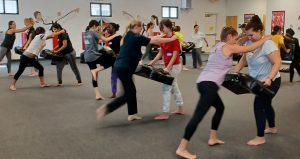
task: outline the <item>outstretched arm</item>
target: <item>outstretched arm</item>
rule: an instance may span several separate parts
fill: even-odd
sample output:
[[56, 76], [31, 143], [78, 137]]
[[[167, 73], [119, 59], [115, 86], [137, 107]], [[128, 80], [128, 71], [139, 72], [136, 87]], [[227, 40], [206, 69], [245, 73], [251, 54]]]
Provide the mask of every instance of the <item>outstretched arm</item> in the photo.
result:
[[151, 39], [149, 43], [151, 44], [155, 44], [158, 45], [162, 43], [166, 43], [171, 42], [177, 39], [177, 37], [178, 36], [174, 35], [170, 38], [162, 38], [154, 36], [155, 37], [148, 37]]
[[223, 52], [224, 50], [224, 55], [229, 56], [234, 53], [246, 53], [252, 51], [256, 49], [262, 45], [263, 45], [265, 41], [270, 40], [271, 40], [271, 36], [265, 36], [265, 37], [256, 42], [253, 43], [253, 44], [246, 46], [241, 46], [236, 44], [234, 45], [225, 45], [227, 46], [222, 49], [224, 49]]
[[46, 37], [46, 39], [50, 39], [55, 37], [63, 33], [65, 33], [65, 30], [63, 29], [58, 32], [54, 32]]
[[10, 34], [12, 34], [26, 31], [28, 29], [33, 26], [31, 25], [25, 27], [24, 28], [18, 29], [9, 29], [7, 33]]

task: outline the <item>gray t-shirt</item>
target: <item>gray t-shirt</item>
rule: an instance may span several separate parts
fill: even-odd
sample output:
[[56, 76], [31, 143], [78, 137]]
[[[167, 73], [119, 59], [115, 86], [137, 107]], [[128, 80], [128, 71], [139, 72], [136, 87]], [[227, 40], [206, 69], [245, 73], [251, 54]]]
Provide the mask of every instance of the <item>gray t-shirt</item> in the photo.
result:
[[95, 32], [88, 31], [84, 33], [84, 38], [85, 50], [86, 48], [84, 56], [86, 62], [92, 62], [98, 59], [99, 57], [98, 46], [98, 42], [100, 38], [100, 36], [99, 34]]
[[[278, 49], [276, 45], [272, 40], [267, 40], [262, 46], [251, 52], [248, 52], [246, 55], [246, 59], [248, 64], [249, 74], [254, 78], [258, 80], [263, 80], [267, 79], [267, 78], [270, 73], [272, 69], [273, 65], [267, 56]], [[250, 45], [254, 42], [250, 41], [248, 41], [247, 40], [246, 45]], [[274, 80], [280, 76], [279, 71], [276, 76], [275, 76], [273, 80]]]

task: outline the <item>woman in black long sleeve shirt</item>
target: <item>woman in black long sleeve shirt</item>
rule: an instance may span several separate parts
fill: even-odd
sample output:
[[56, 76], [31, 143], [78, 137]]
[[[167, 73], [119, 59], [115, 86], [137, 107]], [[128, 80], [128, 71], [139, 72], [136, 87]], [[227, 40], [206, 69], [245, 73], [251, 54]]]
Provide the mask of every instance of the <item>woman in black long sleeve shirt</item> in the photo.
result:
[[114, 69], [116, 70], [117, 75], [121, 82], [123, 86], [124, 90], [124, 94], [107, 104], [102, 105], [101, 107], [97, 109], [97, 119], [99, 120], [103, 119], [105, 115], [112, 112], [120, 107], [127, 102], [128, 106], [128, 121], [143, 119], [135, 114], [137, 114], [137, 107], [136, 90], [135, 85], [132, 79], [132, 77], [138, 64], [141, 59], [142, 54], [141, 49], [142, 46], [147, 46], [149, 43], [154, 44], [164, 43], [172, 41], [178, 38], [175, 36], [171, 38], [160, 38], [154, 37], [148, 38], [139, 34], [142, 30], [142, 22], [138, 20], [133, 20], [129, 25], [126, 30], [125, 35], [121, 41], [121, 47], [119, 56], [118, 56], [114, 65]]

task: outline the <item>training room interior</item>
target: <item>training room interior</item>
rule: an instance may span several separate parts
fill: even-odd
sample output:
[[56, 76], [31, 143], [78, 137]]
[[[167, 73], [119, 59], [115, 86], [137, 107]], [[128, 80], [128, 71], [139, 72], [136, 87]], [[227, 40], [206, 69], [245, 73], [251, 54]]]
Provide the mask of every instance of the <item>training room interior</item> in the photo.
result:
[[[11, 91], [9, 87], [13, 77], [8, 76], [6, 66], [7, 61], [6, 56], [0, 63], [0, 159], [136, 159], [175, 159], [180, 158], [175, 152], [183, 135], [186, 126], [192, 116], [200, 96], [196, 83], [197, 78], [203, 69], [192, 69], [192, 57], [191, 53], [186, 54], [187, 62], [186, 66], [189, 70], [181, 71], [178, 82], [184, 102], [184, 115], [172, 115], [168, 120], [157, 121], [152, 118], [161, 112], [162, 100], [161, 83], [137, 76], [133, 76], [137, 93], [138, 114], [144, 118], [138, 121], [127, 122], [127, 109], [126, 105], [106, 116], [102, 122], [96, 122], [96, 109], [112, 100], [108, 98], [111, 94], [111, 67], [100, 72], [98, 82], [99, 88], [105, 100], [95, 100], [90, 70], [86, 64], [80, 63], [80, 55], [83, 51], [83, 33], [90, 20], [94, 19], [106, 23], [113, 22], [121, 25], [118, 34], [123, 35], [128, 24], [133, 18], [137, 18], [146, 24], [150, 21], [151, 15], [156, 15], [160, 22], [166, 15], [174, 24], [179, 26], [186, 42], [191, 42], [195, 24], [199, 25], [200, 31], [204, 33], [209, 45], [203, 47], [202, 59], [205, 67], [211, 47], [220, 41], [220, 34], [223, 27], [231, 26], [241, 33], [240, 25], [249, 21], [249, 16], [258, 15], [261, 19], [265, 28], [265, 34], [270, 35], [273, 15], [279, 12], [282, 16], [284, 30], [291, 27], [295, 32], [294, 37], [300, 38], [300, 0], [294, 0], [285, 1], [279, 0], [50, 0], [0, 0], [0, 20], [1, 42], [3, 39], [10, 20], [15, 21], [17, 28], [24, 28], [24, 18], [33, 17], [34, 11], [40, 11], [45, 22], [51, 23], [57, 20], [67, 32], [76, 52], [77, 65], [81, 74], [83, 86], [74, 86], [76, 79], [69, 65], [65, 66], [63, 73], [64, 86], [60, 87], [39, 88], [38, 77], [28, 77], [32, 68], [27, 68], [20, 78], [17, 87], [17, 91]], [[289, 73], [281, 71], [281, 86], [272, 103], [276, 114], [276, 126], [278, 130], [277, 134], [265, 135], [266, 143], [258, 146], [250, 146], [246, 144], [248, 140], [256, 136], [256, 128], [253, 108], [254, 94], [237, 95], [222, 86], [219, 90], [219, 94], [226, 108], [218, 131], [219, 136], [226, 144], [212, 146], [207, 145], [214, 107], [212, 107], [200, 123], [189, 145], [189, 150], [199, 158], [212, 159], [298, 159], [300, 155], [299, 149], [300, 145], [299, 126], [300, 101], [299, 97], [300, 83], [300, 75], [295, 71], [294, 83], [289, 83]], [[40, 58], [40, 62], [44, 68], [45, 81], [49, 84], [56, 84], [56, 70], [49, 60]], [[12, 50], [12, 74], [18, 70], [20, 56]], [[16, 33], [16, 39], [13, 46], [22, 46], [22, 33]], [[49, 34], [51, 25], [41, 23], [36, 23], [34, 27], [43, 26]], [[53, 49], [53, 40], [47, 40], [45, 49]], [[96, 7], [105, 4], [108, 8], [103, 13]], [[122, 94], [121, 85], [118, 81], [117, 97]], [[282, 68], [288, 68], [290, 63], [282, 62]], [[172, 98], [171, 111], [177, 107]], [[247, 66], [241, 72], [248, 73]], [[163, 67], [160, 63], [156, 67]], [[142, 48], [143, 54], [146, 48]]]

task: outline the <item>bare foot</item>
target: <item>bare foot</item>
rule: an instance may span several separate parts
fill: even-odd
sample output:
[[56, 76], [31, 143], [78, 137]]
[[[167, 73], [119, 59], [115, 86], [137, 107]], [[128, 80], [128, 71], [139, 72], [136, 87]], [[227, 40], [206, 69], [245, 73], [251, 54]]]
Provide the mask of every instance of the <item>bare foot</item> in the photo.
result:
[[259, 136], [256, 137], [253, 139], [247, 142], [248, 145], [253, 146], [257, 146], [265, 143], [266, 142], [264, 137], [257, 137]]
[[11, 89], [9, 90], [16, 91], [16, 86], [12, 85], [11, 84], [9, 88]]
[[225, 142], [221, 140], [217, 139], [209, 139], [208, 144], [209, 146], [213, 146], [221, 144], [224, 144]]
[[176, 111], [171, 112], [172, 115], [184, 115], [184, 112], [182, 106], [179, 106]]
[[104, 100], [105, 98], [101, 96], [96, 96], [95, 99], [98, 100]]
[[64, 85], [62, 84], [57, 84], [56, 87], [62, 87]]
[[117, 97], [115, 93], [114, 93], [108, 98], [111, 98], [112, 99]]
[[74, 86], [80, 86], [84, 84], [81, 82], [74, 84]]
[[27, 75], [31, 77], [38, 76], [38, 73], [32, 73], [29, 75]]
[[96, 111], [96, 118], [98, 122], [104, 121], [103, 120], [104, 118], [107, 113], [107, 105], [103, 105], [99, 107]]
[[41, 88], [50, 87], [50, 85], [46, 84], [41, 84], [40, 86]]
[[278, 129], [275, 127], [273, 128], [268, 128], [264, 130], [265, 134], [277, 134], [278, 133]]
[[178, 149], [176, 151], [176, 155], [177, 155], [186, 159], [196, 159], [197, 158], [196, 155], [191, 154], [191, 153], [186, 150], [182, 150]]
[[156, 120], [168, 120], [169, 118], [169, 114], [168, 113], [164, 113], [159, 115], [153, 118]]
[[14, 74], [12, 73], [8, 73], [9, 78], [10, 77], [14, 76]]
[[138, 117], [135, 113], [135, 115], [129, 115], [128, 117], [128, 121], [130, 121], [141, 120], [143, 118], [139, 116]]

